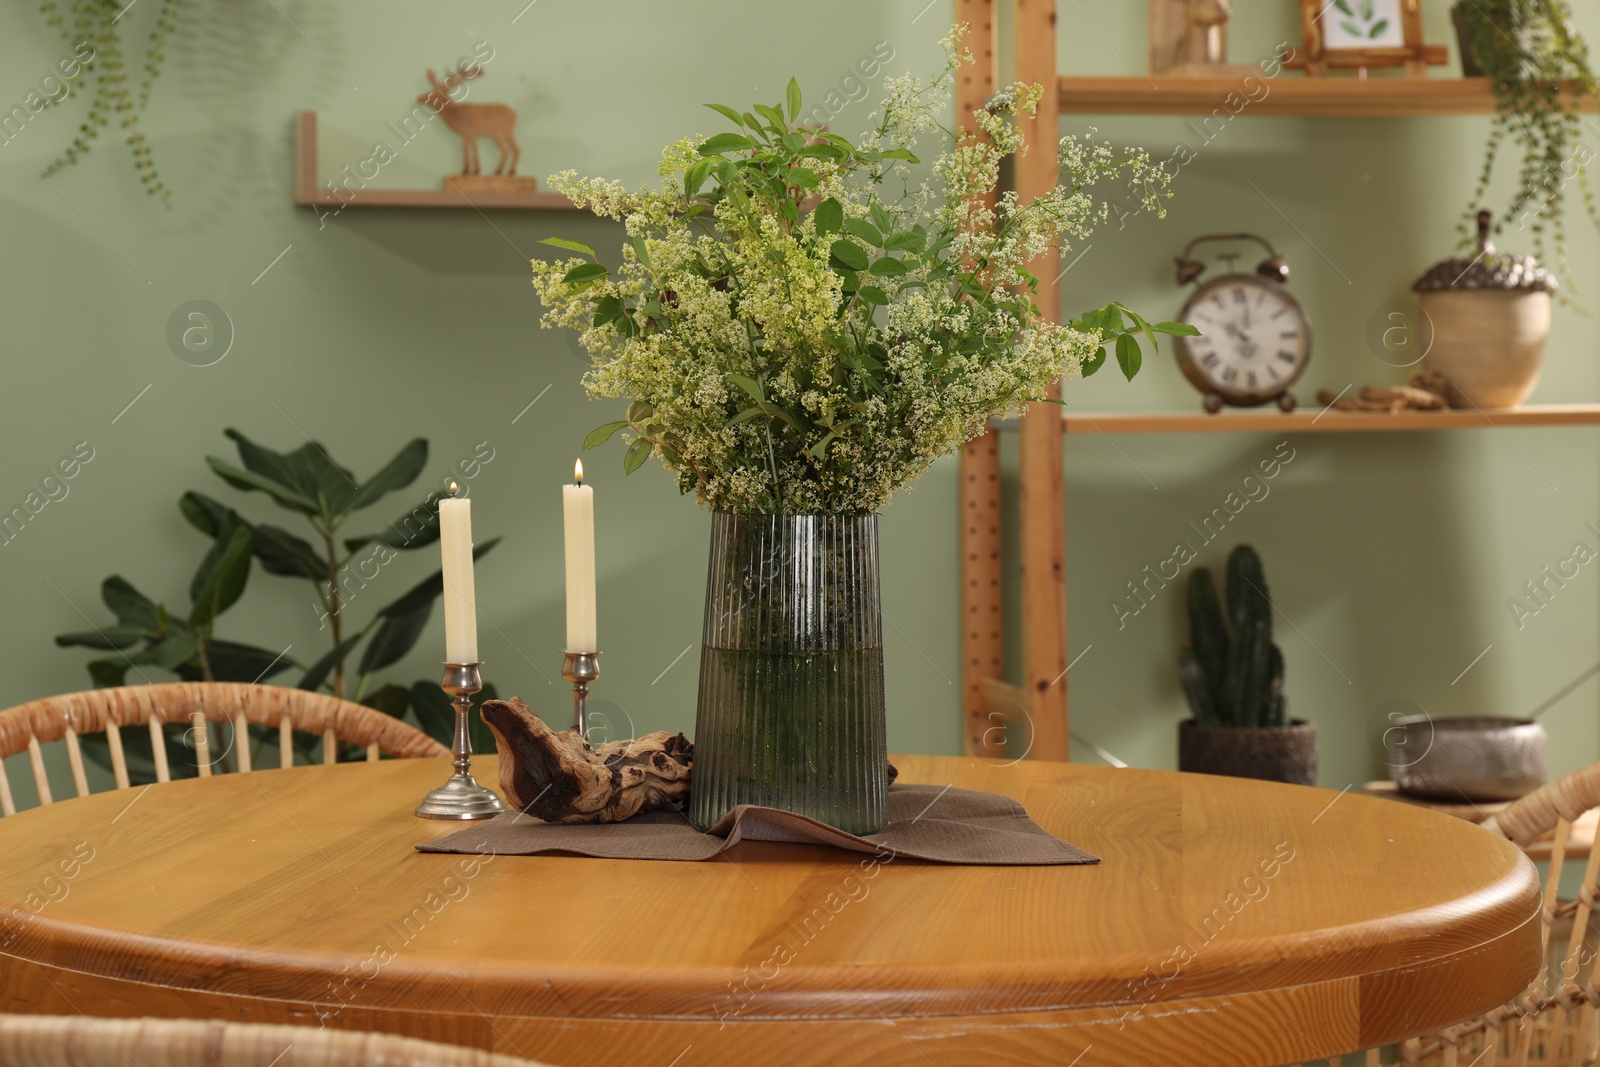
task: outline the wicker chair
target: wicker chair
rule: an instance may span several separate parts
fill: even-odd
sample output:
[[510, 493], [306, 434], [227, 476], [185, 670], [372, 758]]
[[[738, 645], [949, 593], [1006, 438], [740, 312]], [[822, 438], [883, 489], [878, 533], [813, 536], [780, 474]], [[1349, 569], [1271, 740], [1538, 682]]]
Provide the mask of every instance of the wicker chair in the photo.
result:
[[[79, 737], [105, 732], [117, 789], [130, 786], [121, 728], [145, 725], [149, 731], [157, 781], [171, 780], [162, 725], [190, 724], [199, 776], [208, 778], [213, 771], [208, 723], [230, 723], [237, 736], [247, 736], [249, 724], [277, 727], [281, 767], [293, 765], [295, 730], [322, 735], [324, 764], [335, 762], [340, 740], [363, 746], [369, 761], [384, 755], [401, 758], [449, 756], [448, 749], [409, 725], [366, 706], [307, 691], [272, 686], [222, 682], [193, 682], [97, 689], [51, 697], [0, 710], [0, 815], [15, 815], [16, 809], [3, 758], [27, 751], [41, 806], [53, 802], [40, 744], [64, 740], [77, 796], [90, 793]], [[250, 746], [238, 745], [235, 750], [238, 771], [251, 771]]]
[[[1403, 1067], [1579, 1067], [1595, 1063], [1600, 1034], [1596, 1009], [1600, 1004], [1600, 977], [1594, 965], [1600, 942], [1594, 906], [1600, 891], [1600, 842], [1590, 849], [1577, 900], [1561, 901], [1558, 896], [1573, 821], [1600, 804], [1600, 764], [1593, 764], [1539, 788], [1481, 824], [1525, 849], [1554, 831], [1545, 883], [1542, 934], [1546, 963], [1525, 992], [1512, 1002], [1495, 1008], [1482, 1016], [1400, 1044], [1394, 1054]], [[1385, 1062], [1377, 1050], [1368, 1050], [1364, 1062], [1369, 1067]]]
[[0, 1065], [7, 1067], [122, 1067], [160, 1064], [164, 1067], [540, 1067], [535, 1061], [386, 1034], [324, 1030], [309, 1027], [145, 1018], [141, 1019], [0, 1015]]

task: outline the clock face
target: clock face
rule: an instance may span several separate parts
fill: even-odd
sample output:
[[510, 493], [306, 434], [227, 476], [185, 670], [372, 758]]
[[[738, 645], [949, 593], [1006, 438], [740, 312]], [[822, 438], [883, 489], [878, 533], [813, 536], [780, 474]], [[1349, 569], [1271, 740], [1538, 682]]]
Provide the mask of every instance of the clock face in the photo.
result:
[[1308, 363], [1311, 347], [1310, 323], [1299, 305], [1279, 283], [1257, 275], [1236, 274], [1217, 278], [1198, 288], [1183, 308], [1181, 320], [1198, 328], [1200, 336], [1175, 339], [1180, 367], [1194, 385], [1240, 407], [1266, 403], [1286, 392]]

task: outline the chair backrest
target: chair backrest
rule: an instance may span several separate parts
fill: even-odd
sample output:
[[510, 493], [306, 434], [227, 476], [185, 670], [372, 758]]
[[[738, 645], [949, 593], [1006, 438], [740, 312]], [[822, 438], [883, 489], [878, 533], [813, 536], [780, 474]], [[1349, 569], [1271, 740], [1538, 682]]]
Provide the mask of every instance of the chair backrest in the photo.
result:
[[0, 1064], [69, 1064], [73, 1067], [126, 1067], [130, 1064], [158, 1064], [173, 1067], [286, 1067], [291, 1064], [351, 1067], [542, 1067], [533, 1061], [500, 1054], [386, 1034], [318, 1029], [311, 1027], [150, 1018], [132, 1019], [15, 1015], [0, 1015]]
[[[1600, 890], [1600, 840], [1590, 845], [1577, 898], [1561, 902], [1559, 891], [1568, 855], [1574, 821], [1586, 812], [1600, 806], [1600, 764], [1593, 764], [1541, 787], [1480, 824], [1525, 850], [1552, 834], [1541, 916], [1545, 964], [1523, 995], [1472, 1020], [1400, 1044], [1398, 1062], [1405, 1067], [1573, 1067], [1593, 1063], [1600, 1036], [1600, 986], [1594, 964], [1600, 941], [1594, 922], [1594, 905]], [[1365, 1062], [1371, 1066], [1380, 1063], [1378, 1050], [1368, 1050]]]
[[[143, 726], [148, 728], [157, 781], [171, 780], [163, 728], [164, 724], [188, 725], [199, 776], [210, 776], [214, 765], [208, 723], [230, 723], [236, 738], [247, 738], [250, 724], [278, 730], [280, 767], [294, 762], [293, 734], [297, 730], [323, 737], [323, 763], [335, 763], [340, 740], [363, 746], [368, 761], [384, 755], [401, 758], [449, 756], [448, 749], [412, 726], [372, 708], [315, 692], [264, 685], [224, 682], [190, 682], [96, 689], [45, 698], [0, 711], [0, 814], [13, 815], [16, 809], [3, 758], [27, 751], [40, 804], [53, 802], [41, 744], [64, 740], [77, 796], [90, 793], [80, 740], [83, 735], [105, 733], [117, 789], [131, 785], [121, 728]], [[240, 742], [233, 749], [239, 772], [251, 771], [250, 745]]]

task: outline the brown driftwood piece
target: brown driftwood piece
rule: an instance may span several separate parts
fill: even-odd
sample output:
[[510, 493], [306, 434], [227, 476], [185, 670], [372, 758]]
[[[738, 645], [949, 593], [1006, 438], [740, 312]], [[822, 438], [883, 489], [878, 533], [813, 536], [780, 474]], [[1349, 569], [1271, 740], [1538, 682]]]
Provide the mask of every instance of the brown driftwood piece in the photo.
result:
[[499, 757], [501, 793], [509, 806], [549, 822], [617, 822], [647, 810], [680, 806], [688, 799], [694, 746], [684, 735], [659, 731], [640, 738], [607, 742], [595, 750], [573, 730], [553, 731], [517, 697], [509, 700], [487, 700], [481, 706], [481, 716], [495, 736]]
[[1407, 386], [1365, 386], [1354, 396], [1337, 394], [1327, 389], [1318, 390], [1318, 403], [1345, 411], [1387, 412], [1445, 410], [1450, 406], [1444, 394], [1444, 378], [1436, 371], [1425, 371], [1414, 375]]

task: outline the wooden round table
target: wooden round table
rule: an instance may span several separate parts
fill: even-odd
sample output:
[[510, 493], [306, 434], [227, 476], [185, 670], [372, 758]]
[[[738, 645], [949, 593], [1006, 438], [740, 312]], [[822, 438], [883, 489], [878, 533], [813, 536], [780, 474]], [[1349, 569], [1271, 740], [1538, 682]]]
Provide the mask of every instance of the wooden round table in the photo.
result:
[[[1356, 795], [1206, 776], [1037, 762], [1001, 766], [963, 758], [896, 757], [904, 779], [1010, 794], [1045, 828], [1104, 858], [1097, 867], [978, 868], [886, 861], [816, 846], [747, 843], [705, 864], [416, 853], [411, 845], [461, 828], [413, 819], [410, 808], [449, 771], [442, 759], [307, 767], [185, 781], [76, 799], [0, 820], [0, 1011], [204, 1017], [381, 1030], [494, 1049], [560, 1065], [748, 1063], [909, 1064], [1284, 1064], [1385, 1043], [1461, 1019], [1512, 998], [1540, 966], [1537, 871], [1511, 844], [1457, 818]], [[474, 770], [493, 783], [494, 759], [479, 757]]]

